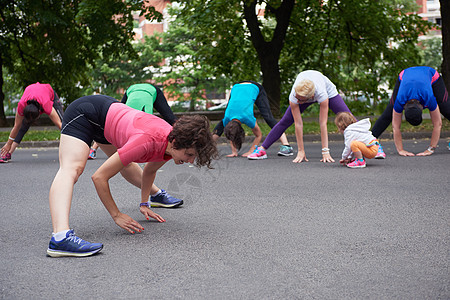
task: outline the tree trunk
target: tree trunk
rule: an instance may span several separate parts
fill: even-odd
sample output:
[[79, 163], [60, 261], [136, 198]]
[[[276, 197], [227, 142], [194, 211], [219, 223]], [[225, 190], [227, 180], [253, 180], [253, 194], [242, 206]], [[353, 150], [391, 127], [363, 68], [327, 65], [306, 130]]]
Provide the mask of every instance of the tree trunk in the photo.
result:
[[278, 61], [279, 56], [277, 57], [267, 55], [263, 56], [260, 56], [261, 67], [263, 80], [262, 84], [267, 94], [272, 114], [276, 117], [280, 116], [281, 87], [281, 78]]
[[275, 16], [277, 23], [271, 41], [265, 41], [264, 37], [261, 31], [256, 10], [256, 5], [258, 1], [252, 1], [244, 1], [244, 15], [251, 37], [252, 43], [258, 55], [261, 66], [261, 70], [263, 74], [263, 85], [268, 96], [272, 113], [277, 118], [280, 114], [280, 103], [281, 97], [280, 93], [281, 89], [281, 80], [279, 68], [279, 60], [289, 24], [290, 17], [296, 0], [283, 0], [278, 8], [266, 6], [266, 9], [271, 12]]
[[5, 95], [3, 92], [3, 82], [4, 84], [3, 77], [3, 58], [1, 54], [0, 55], [0, 126], [6, 126], [7, 124], [4, 108], [4, 103]]
[[442, 73], [443, 77], [447, 90], [450, 90], [450, 13], [449, 15], [450, 9], [450, 2], [447, 0], [440, 0], [440, 5], [442, 25], [442, 48], [443, 60], [441, 70], [442, 68]]

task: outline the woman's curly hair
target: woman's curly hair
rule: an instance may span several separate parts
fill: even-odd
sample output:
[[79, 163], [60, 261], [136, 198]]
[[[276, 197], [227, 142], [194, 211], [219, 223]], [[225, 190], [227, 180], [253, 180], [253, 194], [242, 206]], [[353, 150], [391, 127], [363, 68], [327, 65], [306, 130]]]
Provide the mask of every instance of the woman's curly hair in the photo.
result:
[[210, 122], [205, 116], [197, 115], [192, 116], [182, 116], [174, 123], [173, 128], [168, 137], [169, 142], [173, 143], [173, 147], [176, 149], [185, 149], [192, 148], [196, 149], [197, 157], [194, 164], [198, 167], [205, 166], [212, 170], [211, 164], [213, 159], [217, 159], [219, 157], [216, 143], [213, 139], [210, 129]]
[[225, 137], [233, 143], [234, 147], [238, 150], [240, 150], [244, 141], [245, 141], [245, 132], [240, 123], [234, 120], [232, 120], [226, 125], [224, 129]]

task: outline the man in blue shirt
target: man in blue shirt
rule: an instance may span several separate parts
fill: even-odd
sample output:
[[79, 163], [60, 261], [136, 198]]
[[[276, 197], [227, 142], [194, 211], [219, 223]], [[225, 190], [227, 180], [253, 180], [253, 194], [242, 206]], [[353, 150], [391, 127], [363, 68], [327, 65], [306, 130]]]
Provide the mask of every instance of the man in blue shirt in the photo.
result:
[[377, 139], [381, 135], [388, 126], [392, 122], [394, 140], [398, 153], [403, 156], [414, 156], [414, 154], [403, 149], [402, 138], [400, 129], [403, 111], [405, 112], [405, 118], [411, 125], [418, 126], [422, 121], [422, 110], [425, 108], [429, 109], [431, 119], [433, 126], [433, 130], [430, 142], [430, 146], [424, 151], [416, 155], [420, 156], [427, 156], [433, 154], [439, 140], [442, 123], [441, 114], [450, 121], [450, 104], [448, 101], [448, 94], [443, 79], [436, 70], [430, 67], [422, 66], [418, 66], [405, 69], [399, 75], [391, 99], [382, 115], [377, 121], [371, 130], [373, 134]]

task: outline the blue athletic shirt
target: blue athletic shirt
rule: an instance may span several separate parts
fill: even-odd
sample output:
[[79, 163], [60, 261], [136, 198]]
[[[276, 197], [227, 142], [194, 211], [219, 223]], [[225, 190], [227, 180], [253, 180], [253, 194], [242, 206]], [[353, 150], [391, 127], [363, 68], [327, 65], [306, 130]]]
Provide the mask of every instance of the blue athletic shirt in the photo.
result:
[[256, 119], [254, 115], [254, 108], [253, 110], [254, 103], [259, 93], [259, 88], [255, 84], [247, 83], [241, 83], [233, 86], [231, 92], [230, 97], [225, 113], [224, 117], [222, 121], [225, 127], [231, 120], [236, 119], [253, 129], [256, 124]]
[[400, 84], [397, 96], [394, 103], [394, 110], [398, 113], [402, 113], [404, 106], [409, 100], [414, 99], [418, 100], [422, 104], [424, 108], [428, 108], [430, 111], [434, 111], [438, 105], [432, 89], [432, 84], [439, 78], [439, 74], [434, 68], [423, 66], [418, 66], [405, 69], [399, 75]]

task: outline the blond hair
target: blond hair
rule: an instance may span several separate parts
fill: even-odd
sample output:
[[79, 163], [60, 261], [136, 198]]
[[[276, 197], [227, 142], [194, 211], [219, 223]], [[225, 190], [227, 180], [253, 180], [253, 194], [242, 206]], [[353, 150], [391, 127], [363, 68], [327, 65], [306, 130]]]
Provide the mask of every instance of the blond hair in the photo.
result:
[[307, 99], [313, 98], [315, 92], [315, 88], [314, 84], [311, 80], [307, 79], [305, 79], [301, 81], [294, 87], [295, 94], [299, 96], [309, 98]]
[[336, 115], [335, 122], [336, 126], [343, 131], [350, 125], [357, 122], [356, 118], [349, 112], [341, 112]]

